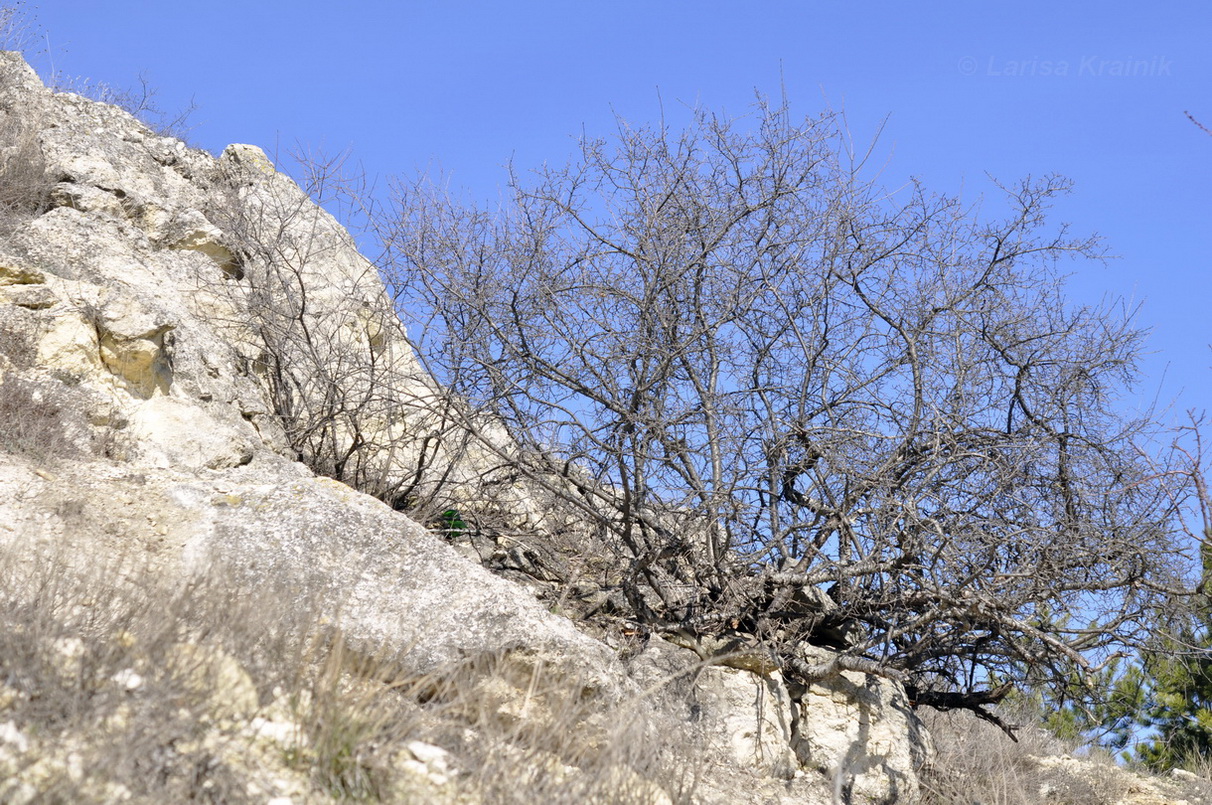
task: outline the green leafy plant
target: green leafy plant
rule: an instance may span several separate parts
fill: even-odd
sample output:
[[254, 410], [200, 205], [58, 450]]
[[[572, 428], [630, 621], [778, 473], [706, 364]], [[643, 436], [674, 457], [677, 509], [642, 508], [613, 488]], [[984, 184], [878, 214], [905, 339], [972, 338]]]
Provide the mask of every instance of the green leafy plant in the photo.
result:
[[467, 524], [458, 510], [454, 509], [447, 509], [440, 514], [441, 526], [446, 537], [452, 539], [461, 536], [469, 530]]

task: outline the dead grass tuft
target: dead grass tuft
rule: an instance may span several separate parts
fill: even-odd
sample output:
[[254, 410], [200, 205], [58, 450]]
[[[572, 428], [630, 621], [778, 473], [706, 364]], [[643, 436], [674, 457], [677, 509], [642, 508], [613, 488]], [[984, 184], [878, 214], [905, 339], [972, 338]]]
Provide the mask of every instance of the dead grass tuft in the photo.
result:
[[37, 352], [35, 343], [29, 332], [16, 321], [5, 318], [0, 318], [0, 367], [6, 362], [12, 367], [19, 369], [28, 369], [34, 366]]
[[517, 655], [479, 657], [428, 680], [422, 698], [431, 707], [446, 715], [427, 736], [444, 746], [450, 746], [461, 765], [472, 771], [465, 783], [486, 803], [650, 803], [689, 801], [694, 788], [695, 759], [701, 752], [694, 739], [671, 725], [659, 729], [641, 699], [612, 704], [594, 684], [562, 668], [554, 668]]
[[244, 803], [288, 795], [302, 801], [546, 803], [660, 803], [689, 801], [690, 749], [646, 719], [642, 702], [611, 703], [579, 679], [506, 656], [485, 657], [425, 674], [406, 674], [399, 664], [369, 660], [352, 650], [314, 604], [299, 604], [297, 590], [238, 590], [216, 576], [174, 588], [159, 582], [147, 569], [113, 563], [99, 568], [79, 557], [27, 555], [0, 552], [0, 801]]
[[0, 451], [26, 456], [40, 463], [79, 454], [81, 440], [87, 436], [87, 427], [77, 409], [67, 398], [67, 390], [55, 381], [39, 382], [19, 377], [12, 373], [5, 373], [0, 379]]
[[1006, 716], [1006, 722], [1022, 724], [1017, 731], [1019, 742], [1011, 741], [1001, 730], [966, 713], [942, 713], [928, 710], [921, 713], [933, 737], [937, 753], [931, 767], [922, 774], [924, 805], [1117, 805], [1129, 789], [1128, 774], [1117, 767], [1109, 755], [1089, 755], [1079, 758], [1073, 755], [1074, 747], [1062, 742], [1027, 714], [1020, 717]]
[[0, 236], [9, 234], [21, 223], [48, 209], [53, 183], [47, 173], [38, 137], [38, 126], [14, 112], [0, 109]]

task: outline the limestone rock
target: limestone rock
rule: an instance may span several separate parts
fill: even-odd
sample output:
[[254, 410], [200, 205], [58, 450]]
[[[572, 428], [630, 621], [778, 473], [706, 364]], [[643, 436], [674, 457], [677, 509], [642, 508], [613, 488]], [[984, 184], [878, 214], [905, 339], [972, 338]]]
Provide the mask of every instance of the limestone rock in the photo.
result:
[[258, 692], [251, 678], [236, 660], [214, 646], [202, 646], [192, 643], [182, 643], [173, 647], [170, 657], [170, 671], [186, 688], [209, 699], [211, 714], [218, 719], [251, 718], [259, 708]]
[[0, 723], [0, 744], [10, 745], [17, 753], [23, 753], [29, 750], [29, 740], [16, 726], [12, 721]]
[[52, 291], [43, 285], [31, 284], [17, 284], [5, 287], [0, 285], [0, 303], [7, 303], [31, 310], [45, 310], [57, 303], [58, 299]]
[[198, 251], [210, 258], [229, 276], [238, 279], [243, 275], [238, 260], [226, 243], [226, 237], [223, 232], [207, 220], [201, 212], [196, 210], [187, 210], [180, 213], [172, 220], [165, 241], [169, 248]]
[[690, 650], [660, 638], [651, 638], [642, 653], [631, 661], [630, 672], [645, 688], [661, 690], [662, 707], [676, 713], [681, 706], [704, 727], [705, 738], [711, 749], [730, 762], [782, 779], [791, 779], [800, 765], [792, 749], [794, 737], [794, 705], [778, 671], [766, 674], [704, 661]]
[[799, 765], [792, 749], [794, 722], [793, 703], [778, 672], [762, 676], [743, 670], [716, 666], [703, 669], [699, 680], [708, 717], [714, 719], [725, 749], [737, 763], [758, 768], [776, 778], [792, 779]]
[[615, 660], [608, 648], [578, 631], [571, 622], [547, 612], [525, 589], [493, 576], [424, 529], [373, 498], [323, 477], [298, 477], [289, 467], [278, 470], [256, 465], [232, 470], [219, 481], [181, 478], [166, 488], [178, 511], [171, 519], [206, 523], [192, 534], [183, 554], [189, 567], [201, 573], [218, 560], [238, 570], [252, 585], [283, 584], [311, 591], [341, 616], [337, 621], [349, 638], [368, 647], [368, 652], [391, 650], [397, 660], [412, 670], [425, 670], [471, 657], [526, 649], [536, 662], [571, 663], [604, 692], [618, 694]]
[[247, 464], [253, 458], [255, 433], [246, 423], [223, 422], [209, 414], [206, 407], [167, 397], [153, 397], [136, 408], [129, 422], [129, 437], [134, 440], [143, 461], [153, 467], [215, 470]]
[[74, 182], [60, 182], [50, 190], [49, 200], [52, 205], [58, 207], [66, 207], [80, 212], [100, 214], [119, 219], [125, 217], [126, 211], [121, 198], [113, 193], [92, 186], [79, 184]]
[[448, 784], [453, 768], [453, 763], [449, 752], [440, 747], [417, 740], [407, 742], [405, 748], [407, 757], [397, 759], [396, 764], [418, 776], [425, 778], [427, 783], [435, 787], [443, 787]]
[[134, 298], [109, 292], [101, 301], [98, 307], [87, 312], [97, 332], [101, 359], [104, 365], [137, 396], [146, 399], [156, 394], [167, 394], [172, 386], [171, 331], [174, 326], [142, 305]]
[[44, 325], [37, 349], [39, 365], [77, 381], [83, 378], [98, 376], [103, 368], [96, 330], [80, 315], [66, 311], [63, 315], [55, 316]]
[[25, 61], [20, 53], [11, 51], [0, 51], [0, 71], [5, 79], [0, 85], [0, 102], [5, 110], [9, 112], [16, 103], [26, 103], [34, 106], [36, 112], [51, 94], [37, 74]]
[[903, 689], [891, 681], [879, 677], [844, 671], [840, 676], [810, 686], [800, 699], [796, 748], [802, 763], [828, 774], [853, 802], [889, 804], [915, 801], [919, 794], [917, 771], [928, 758], [931, 751], [928, 733], [909, 705]]
[[[929, 735], [910, 709], [900, 686], [880, 678], [852, 673], [809, 687], [788, 686], [777, 672], [764, 674], [705, 661], [690, 651], [655, 637], [630, 663], [630, 673], [646, 690], [653, 691], [665, 712], [685, 712], [701, 728], [707, 751], [723, 765], [759, 773], [744, 786], [763, 793], [763, 801], [780, 802], [828, 801], [834, 790], [854, 805], [916, 802], [920, 795], [918, 771], [933, 753]], [[737, 790], [711, 780], [705, 801], [737, 801]], [[781, 790], [768, 787], [772, 780], [783, 781]]]
[[0, 286], [35, 284], [42, 284], [45, 280], [43, 273], [36, 268], [0, 257]]
[[269, 177], [275, 176], [276, 170], [273, 164], [259, 147], [247, 144], [230, 144], [223, 152], [220, 159], [220, 164], [226, 169], [245, 176], [255, 180], [259, 175]]

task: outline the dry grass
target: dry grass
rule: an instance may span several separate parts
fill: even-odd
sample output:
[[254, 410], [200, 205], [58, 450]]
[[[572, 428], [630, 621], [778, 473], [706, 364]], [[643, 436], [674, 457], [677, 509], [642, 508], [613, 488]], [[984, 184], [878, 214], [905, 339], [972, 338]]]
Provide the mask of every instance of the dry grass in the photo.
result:
[[37, 137], [37, 126], [10, 111], [0, 110], [0, 236], [8, 234], [22, 222], [45, 210], [48, 206], [52, 182], [46, 172], [41, 150]]
[[5, 373], [0, 379], [0, 452], [26, 456], [38, 463], [46, 463], [52, 460], [77, 455], [81, 452], [80, 444], [88, 441], [88, 429], [76, 406], [68, 400], [69, 390], [57, 381], [38, 382], [20, 377], [12, 373]]
[[1003, 716], [1007, 722], [1021, 724], [1017, 731], [1018, 742], [1011, 741], [1000, 729], [963, 712], [941, 713], [928, 710], [921, 712], [933, 737], [937, 753], [932, 766], [922, 776], [926, 805], [1116, 805], [1127, 792], [1126, 777], [1109, 755], [1083, 757], [1079, 763], [1073, 756], [1074, 747], [1063, 743], [1028, 715], [1016, 718], [1013, 714]]
[[39, 32], [33, 20], [33, 14], [29, 4], [21, 0], [15, 0], [0, 5], [0, 49], [24, 51], [29, 49], [37, 43]]
[[[81, 458], [89, 455], [109, 455], [114, 452], [118, 436], [111, 428], [90, 426], [86, 412], [95, 406], [87, 391], [80, 387], [80, 376], [60, 371], [39, 371], [36, 366], [38, 334], [45, 321], [14, 306], [0, 314], [0, 454], [21, 455], [36, 464], [51, 464], [66, 458]], [[11, 315], [15, 311], [29, 315]]]
[[36, 356], [36, 346], [29, 327], [24, 325], [13, 316], [0, 317], [0, 367], [6, 363], [10, 366], [17, 369], [28, 369], [34, 367]]
[[1203, 781], [1212, 783], [1212, 755], [1194, 753], [1187, 756], [1176, 766], [1183, 771], [1193, 775]]
[[474, 772], [470, 788], [487, 803], [592, 803], [596, 805], [658, 802], [664, 795], [676, 802], [691, 800], [699, 748], [693, 738], [670, 724], [659, 729], [646, 712], [644, 699], [612, 705], [601, 698], [594, 685], [564, 670], [533, 663], [524, 656], [492, 656], [476, 659], [437, 677], [422, 698], [449, 715], [427, 734], [429, 739], [449, 747]]
[[[47, 209], [53, 182], [47, 173], [39, 140], [39, 120], [30, 118], [30, 110], [19, 108], [5, 108], [5, 104], [0, 104], [0, 236], [6, 235], [22, 222]], [[21, 25], [21, 15], [10, 5], [0, 8], [0, 37], [12, 40]], [[0, 83], [0, 96], [4, 95], [7, 88]]]
[[314, 606], [298, 603], [298, 592], [237, 590], [219, 580], [202, 580], [173, 589], [158, 582], [144, 569], [0, 551], [0, 801], [258, 803], [287, 794], [297, 803], [334, 801], [534, 803], [644, 803], [688, 801], [691, 744], [680, 744], [641, 715], [642, 707], [610, 702], [575, 677], [534, 666], [518, 656], [484, 657], [424, 675], [402, 673], [396, 665], [352, 651]]
[[189, 136], [195, 125], [190, 123], [190, 118], [198, 109], [196, 102], [192, 98], [188, 105], [176, 111], [169, 111], [162, 107], [158, 99], [159, 89], [151, 83], [146, 73], [140, 73], [134, 86], [123, 88], [110, 83], [86, 77], [56, 73], [50, 77], [49, 83], [55, 92], [75, 94], [102, 103], [118, 107], [140, 121], [158, 136], [172, 137], [187, 143]]
[[[36, 794], [48, 801], [93, 802], [125, 792], [136, 802], [175, 801], [243, 802], [245, 798], [236, 773], [220, 760], [219, 743], [205, 740], [214, 720], [207, 696], [191, 684], [193, 678], [176, 658], [177, 647], [197, 640], [219, 652], [223, 643], [252, 637], [235, 619], [240, 607], [221, 590], [194, 586], [172, 593], [120, 566], [82, 573], [64, 560], [41, 557], [22, 561], [9, 555], [0, 568], [0, 584], [7, 593], [0, 603], [0, 700], [8, 700], [0, 719], [26, 739], [8, 747], [7, 789], [0, 788], [0, 802]], [[287, 635], [270, 633], [270, 646]]]

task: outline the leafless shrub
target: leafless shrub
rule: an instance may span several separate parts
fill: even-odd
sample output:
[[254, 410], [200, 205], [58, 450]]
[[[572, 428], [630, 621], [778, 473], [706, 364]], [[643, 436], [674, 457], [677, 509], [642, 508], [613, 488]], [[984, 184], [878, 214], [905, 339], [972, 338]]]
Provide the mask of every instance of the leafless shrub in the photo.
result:
[[211, 289], [227, 301], [229, 335], [247, 357], [249, 369], [268, 389], [275, 411], [298, 458], [315, 471], [345, 482], [429, 523], [455, 502], [450, 489], [479, 483], [490, 470], [482, 467], [469, 478], [458, 459], [477, 441], [467, 432], [466, 404], [432, 382], [411, 356], [400, 322], [382, 292], [375, 267], [358, 257], [351, 238], [317, 205], [366, 198], [355, 177], [345, 175], [342, 156], [332, 160], [313, 157], [304, 164], [303, 192], [283, 175], [258, 171], [230, 176], [230, 194], [207, 213], [229, 238], [241, 264], [237, 273], [214, 277]]
[[[1125, 309], [1068, 304], [1057, 260], [1100, 257], [1099, 242], [1046, 227], [1047, 206], [1070, 186], [1057, 176], [1003, 188], [1008, 214], [984, 221], [958, 201], [913, 186], [891, 195], [863, 179], [863, 164], [832, 115], [801, 122], [761, 102], [749, 127], [699, 111], [683, 133], [620, 123], [614, 139], [587, 139], [570, 165], [511, 175], [511, 194], [499, 211], [469, 208], [426, 181], [400, 186], [395, 226], [386, 233], [399, 309], [439, 381], [506, 428], [513, 452], [485, 443], [533, 486], [544, 490], [612, 556], [633, 617], [657, 629], [741, 629], [766, 641], [790, 674], [809, 679], [851, 668], [904, 680], [918, 703], [986, 710], [1010, 689], [987, 684], [1034, 672], [1060, 681], [1097, 664], [1100, 651], [1134, 642], [1146, 631], [1147, 613], [1176, 571], [1168, 476], [1146, 461], [1137, 445], [1150, 426], [1120, 417], [1113, 399], [1132, 379], [1141, 337]], [[843, 655], [820, 668], [797, 662], [796, 645], [803, 640], [835, 645]]]
[[38, 36], [38, 28], [28, 3], [17, 0], [0, 6], [0, 50], [27, 51], [34, 45]]
[[[121, 88], [111, 83], [89, 78], [69, 75], [55, 68], [49, 36], [41, 28], [31, 5], [23, 0], [11, 0], [0, 6], [0, 50], [18, 51], [28, 55], [35, 51], [48, 57], [49, 65], [48, 85], [56, 92], [70, 92], [97, 101], [117, 106], [140, 120], [157, 134], [187, 141], [191, 129], [190, 118], [198, 109], [194, 99], [177, 111], [166, 110], [158, 101], [159, 89], [151, 83], [146, 73], [139, 73], [136, 86]], [[6, 188], [0, 173], [0, 195]]]
[[1212, 130], [1203, 124], [1188, 111], [1184, 111], [1185, 116], [1202, 131], [1207, 134], [1212, 135]]
[[159, 136], [173, 137], [187, 142], [190, 133], [195, 126], [189, 121], [199, 107], [193, 98], [187, 105], [176, 111], [165, 110], [158, 99], [159, 91], [145, 72], [139, 74], [136, 86], [123, 88], [110, 83], [84, 77], [73, 77], [60, 73], [52, 76], [49, 83], [56, 92], [70, 92], [99, 102], [116, 106], [140, 120]]

